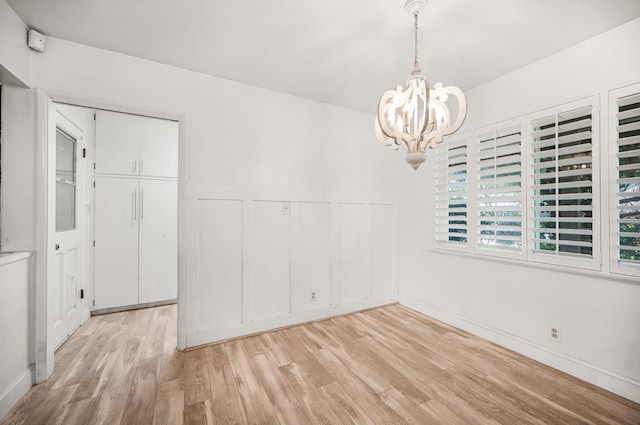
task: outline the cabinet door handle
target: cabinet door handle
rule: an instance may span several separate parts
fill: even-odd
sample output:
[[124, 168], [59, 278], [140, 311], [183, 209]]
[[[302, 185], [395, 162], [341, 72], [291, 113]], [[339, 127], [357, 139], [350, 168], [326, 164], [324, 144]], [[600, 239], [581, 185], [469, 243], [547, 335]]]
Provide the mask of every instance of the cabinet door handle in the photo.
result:
[[[143, 219], [144, 217], [144, 192], [142, 188], [141, 187], [140, 194], [140, 219]], [[142, 166], [141, 169], [142, 171]]]
[[134, 189], [133, 198], [134, 199], [133, 206], [133, 216], [134, 222], [137, 218], [137, 189]]
[[140, 163], [139, 168], [141, 174], [143, 171], [143, 160], [140, 160]]
[[132, 173], [134, 173], [135, 175], [137, 168], [137, 161], [134, 159], [132, 163]]

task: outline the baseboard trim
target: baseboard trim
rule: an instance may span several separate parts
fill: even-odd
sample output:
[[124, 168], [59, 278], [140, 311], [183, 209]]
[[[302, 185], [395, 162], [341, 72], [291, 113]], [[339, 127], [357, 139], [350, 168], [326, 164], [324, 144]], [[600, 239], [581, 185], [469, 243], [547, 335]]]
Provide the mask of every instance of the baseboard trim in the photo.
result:
[[368, 309], [396, 303], [398, 302], [397, 294], [387, 294], [389, 295], [376, 296], [362, 300], [342, 303], [310, 310], [301, 311], [285, 316], [249, 322], [218, 329], [203, 329], [187, 333], [187, 350], [200, 346], [218, 343], [223, 341], [288, 327], [325, 319]]
[[31, 387], [35, 381], [35, 374], [34, 367], [32, 367], [22, 372], [0, 395], [0, 420], [2, 420], [23, 395], [24, 396]]
[[533, 342], [447, 311], [441, 308], [406, 295], [399, 295], [399, 303], [404, 306], [480, 337], [549, 366], [619, 395], [640, 404], [640, 382], [628, 377], [606, 370], [575, 357], [553, 351]]
[[133, 310], [160, 306], [173, 304], [177, 304], [177, 299], [168, 300], [153, 302], [132, 305], [107, 308], [97, 309], [91, 311], [91, 315], [100, 315]]

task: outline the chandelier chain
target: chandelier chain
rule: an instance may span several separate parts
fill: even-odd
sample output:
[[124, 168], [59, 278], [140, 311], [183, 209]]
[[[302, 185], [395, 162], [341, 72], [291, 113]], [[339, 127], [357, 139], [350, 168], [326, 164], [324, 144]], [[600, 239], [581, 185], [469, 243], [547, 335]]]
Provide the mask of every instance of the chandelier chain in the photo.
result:
[[414, 13], [414, 70], [418, 70], [419, 68], [418, 55], [418, 13]]

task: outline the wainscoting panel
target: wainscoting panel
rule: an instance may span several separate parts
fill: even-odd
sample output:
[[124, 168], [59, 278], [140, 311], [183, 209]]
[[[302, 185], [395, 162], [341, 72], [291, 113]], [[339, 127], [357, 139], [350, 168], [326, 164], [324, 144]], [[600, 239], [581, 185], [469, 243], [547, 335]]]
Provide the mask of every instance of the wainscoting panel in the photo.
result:
[[370, 213], [370, 226], [371, 242], [370, 246], [371, 254], [371, 282], [373, 294], [382, 294], [391, 292], [397, 287], [396, 260], [397, 246], [394, 229], [394, 208], [390, 205], [370, 205], [369, 209]]
[[330, 203], [302, 202], [298, 204], [299, 221], [298, 246], [297, 268], [298, 294], [299, 305], [301, 310], [308, 310], [328, 306], [331, 302], [331, 208]]
[[364, 298], [370, 294], [369, 244], [368, 243], [369, 235], [367, 231], [369, 227], [366, 222], [365, 212], [369, 211], [361, 204], [337, 204], [337, 243], [338, 255], [336, 267], [337, 287], [336, 302], [348, 302]]
[[254, 219], [253, 274], [253, 308], [254, 320], [263, 320], [287, 315], [291, 313], [291, 235], [290, 223], [291, 221], [291, 202], [259, 201], [254, 203]]
[[198, 328], [202, 329], [221, 328], [240, 324], [242, 320], [243, 244], [242, 245], [243, 225], [242, 221], [243, 203], [239, 200], [201, 200], [198, 204], [198, 295], [196, 299], [198, 314]]
[[187, 234], [186, 239], [186, 323], [187, 348], [230, 338], [390, 303], [397, 302], [396, 205], [391, 203], [354, 202], [345, 203], [330, 199], [317, 201], [295, 197], [266, 199], [263, 194], [254, 198], [236, 197], [226, 192], [220, 196], [188, 198], [186, 205]]

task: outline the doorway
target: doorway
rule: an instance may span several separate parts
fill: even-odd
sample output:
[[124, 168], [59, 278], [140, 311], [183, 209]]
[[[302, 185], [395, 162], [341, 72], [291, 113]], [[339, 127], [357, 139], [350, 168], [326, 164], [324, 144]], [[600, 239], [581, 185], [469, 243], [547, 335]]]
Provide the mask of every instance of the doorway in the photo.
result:
[[[95, 263], [96, 231], [96, 179], [122, 181], [132, 176], [108, 175], [101, 170], [96, 171], [96, 113], [134, 115], [109, 111], [69, 102], [53, 102], [42, 90], [37, 90], [38, 180], [43, 183], [39, 198], [37, 225], [45, 231], [39, 234], [38, 251], [45, 254], [37, 264], [35, 297], [36, 383], [45, 381], [53, 371], [54, 351], [96, 310]], [[171, 209], [162, 204], [157, 208], [152, 208], [155, 192], [173, 193], [175, 212], [171, 215], [174, 231], [172, 237], [166, 238], [175, 253], [172, 260], [164, 257], [166, 263], [174, 263], [173, 296], [154, 305], [177, 303], [177, 270], [178, 138], [178, 120], [154, 119], [159, 121], [170, 122], [175, 126], [173, 159], [175, 175], [168, 176], [147, 175], [154, 172], [154, 161], [138, 161], [141, 174], [139, 205], [139, 219], [151, 224], [158, 221], [157, 211], [164, 214]], [[149, 238], [146, 244], [157, 247], [162, 244]], [[150, 190], [161, 183], [161, 191]], [[116, 270], [119, 265], [112, 261], [111, 268]], [[168, 184], [172, 187], [172, 191], [165, 190]], [[152, 156], [158, 153], [151, 147]]]

